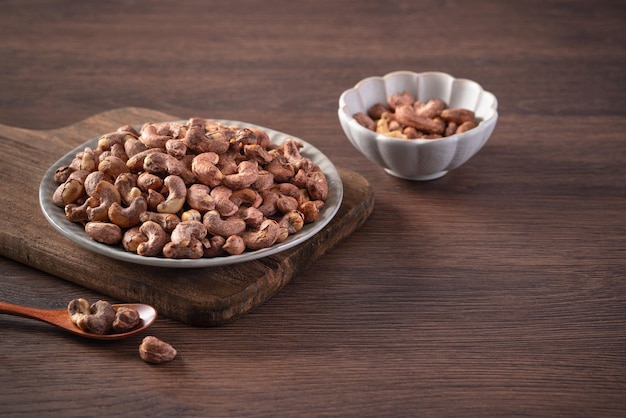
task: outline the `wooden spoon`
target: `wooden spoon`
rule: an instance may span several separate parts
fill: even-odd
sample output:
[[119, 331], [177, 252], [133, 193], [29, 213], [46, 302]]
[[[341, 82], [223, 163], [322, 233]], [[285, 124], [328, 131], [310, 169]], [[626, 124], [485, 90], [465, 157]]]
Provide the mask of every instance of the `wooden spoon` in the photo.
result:
[[51, 324], [77, 335], [88, 338], [104, 340], [113, 340], [125, 338], [143, 331], [152, 325], [157, 317], [157, 312], [152, 306], [144, 304], [122, 304], [112, 305], [114, 308], [127, 307], [137, 310], [141, 319], [140, 324], [135, 328], [130, 331], [122, 333], [102, 334], [95, 334], [84, 331], [73, 323], [67, 309], [43, 309], [16, 305], [4, 302], [0, 302], [0, 314], [6, 314], [19, 316], [39, 320]]

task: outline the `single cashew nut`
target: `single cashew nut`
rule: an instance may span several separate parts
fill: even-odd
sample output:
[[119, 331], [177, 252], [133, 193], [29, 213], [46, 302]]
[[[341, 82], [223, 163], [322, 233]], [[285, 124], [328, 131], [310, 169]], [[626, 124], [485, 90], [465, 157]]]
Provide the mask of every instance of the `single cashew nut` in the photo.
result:
[[139, 347], [139, 353], [141, 358], [148, 363], [161, 364], [172, 360], [177, 356], [177, 351], [169, 344], [153, 336], [147, 336], [142, 341]]
[[130, 171], [125, 161], [118, 157], [112, 155], [105, 158], [99, 163], [98, 167], [98, 171], [102, 172], [110, 177], [115, 180], [120, 174], [125, 173], [129, 173]]
[[198, 210], [194, 209], [190, 209], [182, 213], [180, 219], [183, 221], [193, 221], [191, 220], [198, 221], [202, 222], [202, 215]]
[[193, 238], [201, 241], [207, 234], [207, 230], [203, 223], [199, 221], [181, 221], [175, 228], [171, 234], [170, 238], [172, 243], [179, 246], [188, 246]]
[[326, 177], [322, 172], [318, 171], [309, 174], [307, 184], [307, 191], [311, 200], [320, 200], [325, 201], [328, 195], [328, 191], [329, 189]]
[[146, 172], [158, 175], [163, 175], [167, 174], [180, 176], [185, 171], [185, 167], [181, 161], [175, 157], [166, 153], [160, 152], [158, 153], [152, 153], [146, 156], [143, 162], [143, 168]]
[[203, 213], [207, 211], [215, 209], [215, 202], [214, 198], [210, 194], [210, 189], [208, 185], [202, 184], [193, 184], [187, 189], [186, 202], [191, 208]]
[[315, 201], [307, 201], [302, 203], [299, 208], [299, 211], [303, 214], [305, 223], [310, 223], [315, 222], [319, 217], [320, 211], [325, 203], [319, 199]]
[[413, 105], [399, 105], [395, 111], [395, 117], [402, 125], [411, 126], [418, 130], [434, 134], [442, 134], [445, 129], [445, 124], [440, 120], [438, 121], [434, 119], [418, 116], [415, 112]]
[[137, 327], [141, 321], [140, 315], [137, 310], [127, 307], [122, 307], [117, 309], [114, 319], [112, 323], [112, 329], [114, 333], [122, 333], [130, 331]]
[[87, 195], [92, 196], [98, 183], [103, 180], [110, 182], [113, 182], [111, 178], [104, 173], [99, 171], [93, 171], [87, 175], [84, 182], [85, 191]]
[[204, 252], [203, 257], [215, 257], [220, 256], [223, 252], [222, 248], [225, 243], [225, 238], [216, 234], [209, 239], [209, 245], [204, 247]]
[[181, 221], [181, 220], [178, 216], [174, 214], [166, 213], [151, 212], [146, 211], [140, 215], [140, 222], [152, 221], [157, 223], [166, 232], [170, 234]]
[[131, 172], [136, 173], [142, 172], [144, 168], [144, 164], [147, 157], [153, 154], [163, 153], [163, 150], [156, 148], [149, 148], [145, 150], [137, 153], [128, 159], [126, 163]]
[[65, 214], [68, 219], [73, 222], [88, 222], [89, 218], [87, 209], [92, 207], [97, 206], [97, 202], [93, 197], [88, 197], [83, 204], [79, 205], [74, 203], [69, 204], [65, 206]]
[[100, 221], [91, 221], [85, 224], [85, 231], [88, 236], [95, 241], [110, 245], [114, 245], [120, 243], [122, 239], [122, 229], [117, 225], [113, 223]]
[[121, 206], [122, 205], [114, 201], [109, 208], [108, 213], [109, 220], [121, 228], [130, 228], [140, 223], [140, 215], [147, 210], [147, 202], [141, 195], [133, 200], [129, 206], [125, 208]]
[[300, 231], [304, 225], [304, 215], [297, 210], [292, 210], [292, 211], [285, 213], [282, 218], [278, 222], [280, 226], [287, 229], [288, 234], [293, 234]]
[[239, 235], [244, 232], [246, 228], [246, 224], [243, 219], [236, 217], [232, 217], [223, 219], [218, 211], [214, 210], [206, 212], [203, 218], [203, 223], [209, 233], [213, 235], [219, 235], [224, 237], [228, 237], [232, 235]]
[[196, 238], [192, 237], [187, 245], [183, 246], [182, 245], [178, 245], [171, 241], [166, 244], [163, 249], [163, 253], [164, 257], [169, 258], [174, 258], [197, 259], [202, 257], [204, 253], [204, 247], [202, 242]]
[[147, 192], [150, 190], [154, 190], [159, 191], [163, 186], [163, 179], [160, 177], [154, 174], [146, 172], [142, 172], [137, 179], [137, 185], [142, 191]]
[[198, 181], [210, 187], [215, 187], [222, 183], [223, 175], [219, 168], [216, 166], [220, 158], [215, 152], [204, 152], [194, 157], [191, 163], [191, 170]]
[[442, 113], [446, 107], [446, 104], [443, 100], [436, 98], [428, 100], [425, 104], [417, 100], [413, 105], [415, 110], [415, 114], [420, 117], [428, 118], [432, 119], [438, 116]]
[[257, 230], [251, 231], [247, 231], [242, 235], [246, 244], [246, 247], [252, 250], [256, 250], [269, 247], [276, 242], [280, 234], [280, 226], [275, 220], [269, 219], [265, 219]]
[[237, 207], [244, 205], [252, 207], [259, 207], [262, 203], [263, 199], [256, 191], [251, 188], [244, 188], [233, 191], [229, 198]]
[[82, 317], [91, 313], [89, 303], [86, 299], [80, 298], [78, 299], [74, 299], [69, 302], [68, 307], [68, 313], [72, 321], [76, 325], [82, 321]]
[[232, 195], [233, 191], [229, 188], [223, 185], [220, 185], [211, 190], [211, 195], [215, 202], [215, 208], [222, 216], [227, 217], [234, 215], [237, 211], [238, 207], [235, 203], [230, 200], [230, 196]]
[[222, 248], [226, 252], [231, 255], [238, 255], [243, 253], [246, 249], [246, 245], [242, 237], [238, 235], [232, 235], [227, 238]]
[[173, 137], [166, 135], [158, 133], [156, 124], [151, 123], [147, 123], [142, 126], [141, 131], [140, 141], [150, 148], [164, 148], [167, 141]]
[[87, 176], [85, 171], [80, 172], [74, 171], [68, 178], [66, 181], [58, 186], [53, 195], [53, 201], [57, 206], [62, 207], [68, 204], [76, 202], [79, 199], [85, 195], [84, 180]]
[[236, 216], [240, 217], [249, 226], [258, 226], [262, 223], [265, 218], [262, 212], [258, 209], [254, 207], [241, 207]]
[[156, 256], [160, 254], [168, 240], [168, 235], [160, 225], [152, 221], [145, 221], [140, 227], [140, 232], [147, 237], [147, 241], [140, 243], [137, 247], [137, 254], [144, 256]]
[[157, 206], [157, 211], [161, 213], [176, 213], [180, 211], [185, 203], [187, 190], [184, 182], [181, 177], [174, 175], [170, 175], [164, 179], [164, 186], [168, 191], [168, 195], [165, 201], [161, 203]]
[[148, 237], [141, 232], [139, 226], [135, 226], [127, 230], [124, 234], [122, 240], [122, 244], [126, 251], [130, 252], [137, 253], [137, 249], [140, 244], [147, 241]]

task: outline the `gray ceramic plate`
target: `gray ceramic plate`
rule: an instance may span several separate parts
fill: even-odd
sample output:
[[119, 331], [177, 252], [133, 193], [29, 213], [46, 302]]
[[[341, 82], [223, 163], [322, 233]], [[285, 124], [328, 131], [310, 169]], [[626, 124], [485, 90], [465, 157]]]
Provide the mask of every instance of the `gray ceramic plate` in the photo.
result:
[[70, 222], [65, 216], [64, 210], [52, 203], [52, 196], [57, 186], [53, 179], [56, 169], [60, 166], [69, 165], [77, 152], [81, 151], [86, 147], [96, 148], [99, 137], [94, 138], [72, 150], [51, 166], [44, 176], [40, 185], [39, 194], [40, 206], [46, 218], [60, 233], [82, 247], [103, 255], [116, 259], [132, 263], [154, 266], [177, 268], [196, 268], [220, 266], [244, 262], [264, 257], [281, 252], [307, 241], [328, 224], [336, 214], [341, 204], [343, 193], [343, 184], [335, 166], [322, 152], [304, 140], [270, 129], [243, 122], [226, 120], [214, 120], [224, 124], [243, 127], [258, 127], [264, 130], [269, 136], [272, 142], [281, 145], [286, 139], [291, 137], [303, 143], [301, 154], [310, 159], [319, 166], [327, 178], [329, 187], [328, 197], [317, 221], [313, 223], [305, 225], [303, 229], [296, 234], [291, 235], [283, 242], [268, 248], [254, 251], [248, 251], [240, 255], [232, 255], [212, 258], [190, 259], [171, 259], [156, 257], [145, 257], [125, 251], [122, 246], [112, 246], [96, 242], [89, 238], [81, 224]]

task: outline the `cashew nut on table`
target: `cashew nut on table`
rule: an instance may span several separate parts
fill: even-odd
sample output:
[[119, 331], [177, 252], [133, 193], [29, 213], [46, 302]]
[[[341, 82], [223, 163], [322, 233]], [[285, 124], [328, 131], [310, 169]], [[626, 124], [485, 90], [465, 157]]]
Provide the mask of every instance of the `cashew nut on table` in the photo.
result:
[[200, 118], [192, 118], [184, 122], [146, 123], [138, 131], [127, 125], [101, 136], [95, 149], [88, 147], [77, 153], [70, 164], [56, 169], [55, 178], [58, 186], [53, 196], [53, 203], [63, 208], [69, 221], [83, 224], [87, 235], [100, 243], [119, 246], [127, 251], [148, 257], [196, 258], [234, 255], [269, 247], [300, 231], [304, 225], [317, 221], [328, 194], [327, 178], [318, 166], [299, 152], [303, 145], [290, 137], [281, 145], [271, 143], [268, 134], [261, 129], [230, 126]]

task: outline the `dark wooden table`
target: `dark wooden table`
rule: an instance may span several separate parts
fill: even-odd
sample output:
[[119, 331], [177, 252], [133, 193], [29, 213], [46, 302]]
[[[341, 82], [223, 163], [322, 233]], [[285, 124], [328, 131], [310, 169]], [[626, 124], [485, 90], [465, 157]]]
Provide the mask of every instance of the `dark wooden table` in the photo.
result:
[[[138, 356], [139, 336], [120, 342], [86, 341], [28, 319], [0, 316], [0, 416], [351, 416], [618, 416], [626, 412], [626, 43], [624, 6], [618, 1], [482, 1], [460, 2], [430, 1], [291, 2], [269, 1], [92, 2], [3, 0], [0, 16], [0, 124], [34, 130], [48, 130], [67, 126], [107, 110], [135, 105], [183, 117], [197, 116], [241, 120], [287, 132], [312, 142], [338, 165], [362, 174], [375, 190], [376, 202], [372, 215], [361, 228], [303, 272], [264, 305], [223, 328], [198, 328], [160, 316], [150, 333], [174, 345], [180, 354], [173, 362], [157, 366], [145, 364]], [[336, 116], [338, 95], [361, 79], [400, 69], [417, 71], [436, 70], [476, 80], [499, 98], [500, 121], [489, 143], [469, 163], [438, 180], [420, 183], [395, 179], [357, 153], [343, 135]], [[0, 300], [40, 307], [57, 307], [76, 295], [94, 299], [107, 297], [6, 258], [0, 258]]]

